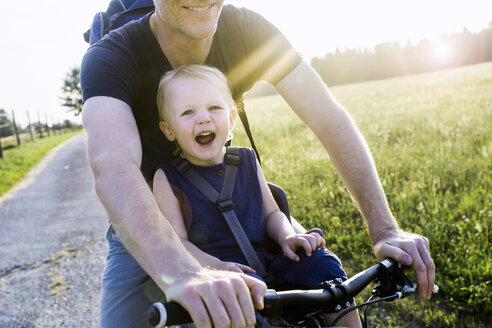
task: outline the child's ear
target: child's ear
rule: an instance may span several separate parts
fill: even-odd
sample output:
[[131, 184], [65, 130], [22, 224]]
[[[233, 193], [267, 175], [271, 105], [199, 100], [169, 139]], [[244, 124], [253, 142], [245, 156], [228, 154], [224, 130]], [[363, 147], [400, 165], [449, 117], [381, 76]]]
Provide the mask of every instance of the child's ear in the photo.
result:
[[237, 109], [234, 107], [232, 107], [230, 113], [230, 126], [231, 130], [233, 130], [236, 118], [237, 118]]
[[233, 137], [234, 126], [237, 115], [237, 111], [235, 107], [232, 107], [229, 115], [230, 125], [229, 134], [227, 138], [227, 141], [232, 141]]
[[160, 129], [165, 135], [169, 141], [173, 141], [176, 139], [171, 129], [167, 123], [168, 122], [162, 121], [160, 121], [159, 124]]

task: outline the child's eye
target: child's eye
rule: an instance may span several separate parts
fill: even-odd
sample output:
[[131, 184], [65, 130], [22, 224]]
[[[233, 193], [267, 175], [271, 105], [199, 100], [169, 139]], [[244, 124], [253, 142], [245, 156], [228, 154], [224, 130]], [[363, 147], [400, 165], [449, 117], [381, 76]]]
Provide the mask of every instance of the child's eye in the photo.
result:
[[194, 112], [190, 109], [185, 111], [181, 114], [181, 116], [190, 115]]
[[222, 110], [223, 108], [223, 107], [216, 105], [212, 106], [211, 107], [210, 105], [209, 110]]

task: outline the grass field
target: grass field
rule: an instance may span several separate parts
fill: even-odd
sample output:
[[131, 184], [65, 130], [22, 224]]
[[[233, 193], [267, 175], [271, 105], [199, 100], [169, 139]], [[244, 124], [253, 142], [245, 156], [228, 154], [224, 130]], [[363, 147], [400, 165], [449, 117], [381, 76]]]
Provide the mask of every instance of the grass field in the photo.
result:
[[[379, 327], [490, 327], [492, 320], [492, 263], [491, 237], [492, 213], [492, 63], [446, 71], [332, 88], [332, 92], [353, 116], [371, 148], [390, 205], [402, 228], [428, 237], [431, 244], [431, 252], [437, 267], [437, 283], [441, 289], [439, 294], [430, 301], [414, 298], [373, 308], [370, 312], [372, 324]], [[267, 179], [282, 186], [288, 194], [292, 214], [307, 227], [320, 227], [324, 230], [328, 245], [342, 258], [349, 275], [376, 262], [361, 216], [319, 142], [278, 95], [247, 100], [247, 109], [255, 140], [262, 155], [263, 167]], [[67, 134], [25, 143], [22, 147], [4, 150], [4, 159], [0, 159], [0, 196], [23, 176], [47, 151], [74, 134]], [[238, 123], [234, 145], [250, 146], [243, 131]]]
[[[492, 262], [491, 237], [492, 215], [492, 63], [420, 75], [337, 87], [330, 89], [352, 115], [371, 148], [391, 209], [403, 229], [428, 236], [431, 244], [431, 252], [437, 268], [437, 283], [440, 287], [440, 293], [430, 301], [415, 298], [403, 302], [391, 303], [370, 311], [377, 326], [392, 327], [490, 327], [492, 320]], [[263, 166], [267, 179], [282, 186], [288, 195], [292, 214], [308, 227], [321, 227], [325, 232], [328, 245], [342, 258], [349, 274], [376, 263], [362, 218], [322, 147], [315, 137], [292, 112], [278, 95], [248, 100], [246, 105], [255, 140], [262, 155]], [[250, 146], [242, 128], [238, 123], [234, 145]]]
[[3, 151], [3, 158], [0, 158], [0, 196], [6, 192], [15, 184], [22, 179], [33, 166], [50, 150], [62, 142], [81, 132], [82, 131], [77, 131], [59, 135], [52, 135], [49, 137], [34, 139], [34, 141], [22, 141], [20, 147], [5, 149]]

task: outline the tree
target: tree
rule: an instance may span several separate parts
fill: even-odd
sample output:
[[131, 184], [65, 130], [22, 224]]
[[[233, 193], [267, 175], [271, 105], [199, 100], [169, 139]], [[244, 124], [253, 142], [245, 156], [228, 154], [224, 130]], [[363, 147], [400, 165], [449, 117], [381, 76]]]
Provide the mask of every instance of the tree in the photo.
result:
[[64, 84], [62, 88], [62, 96], [59, 98], [63, 101], [62, 105], [68, 108], [68, 112], [73, 112], [76, 116], [81, 113], [83, 101], [82, 100], [82, 92], [80, 82], [80, 67], [73, 67], [68, 71], [64, 80]]
[[13, 125], [4, 109], [0, 109], [0, 137], [5, 137], [13, 135], [14, 131], [13, 130]]

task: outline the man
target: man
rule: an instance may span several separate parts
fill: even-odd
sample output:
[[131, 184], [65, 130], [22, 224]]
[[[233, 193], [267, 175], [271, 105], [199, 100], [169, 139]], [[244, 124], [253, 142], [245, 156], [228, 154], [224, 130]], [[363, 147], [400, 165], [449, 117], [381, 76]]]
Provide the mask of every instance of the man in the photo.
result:
[[187, 308], [197, 327], [252, 327], [255, 321], [254, 307], [261, 308], [266, 285], [241, 273], [214, 271], [201, 267], [186, 251], [172, 228], [157, 206], [148, 185], [156, 165], [171, 159], [173, 149], [159, 131], [156, 98], [158, 77], [167, 70], [188, 64], [209, 64], [222, 69], [231, 81], [234, 95], [237, 100], [258, 80], [265, 80], [273, 84], [295, 112], [318, 136], [357, 203], [367, 223], [369, 234], [377, 257], [390, 257], [415, 269], [421, 295], [429, 298], [434, 280], [434, 266], [429, 253], [429, 244], [427, 238], [400, 231], [389, 209], [370, 153], [364, 140], [346, 111], [337, 102], [317, 75], [300, 57], [280, 33], [260, 16], [250, 11], [223, 5], [223, 0], [154, 0], [156, 12], [115, 31], [89, 49], [82, 64], [81, 79], [84, 95], [83, 121], [87, 132], [89, 158], [95, 177], [97, 194], [108, 212], [112, 225], [108, 234], [110, 249], [103, 279], [103, 293], [101, 309], [101, 326], [143, 326], [148, 305], [165, 294], [168, 300], [175, 300]]

